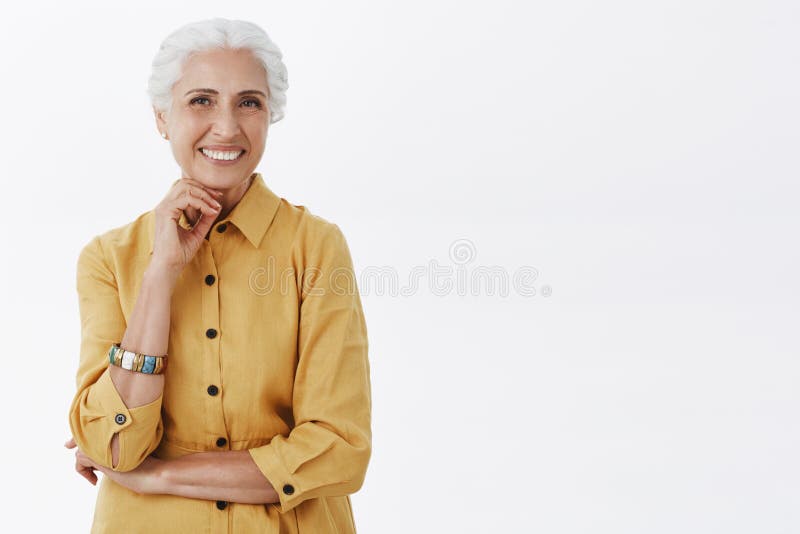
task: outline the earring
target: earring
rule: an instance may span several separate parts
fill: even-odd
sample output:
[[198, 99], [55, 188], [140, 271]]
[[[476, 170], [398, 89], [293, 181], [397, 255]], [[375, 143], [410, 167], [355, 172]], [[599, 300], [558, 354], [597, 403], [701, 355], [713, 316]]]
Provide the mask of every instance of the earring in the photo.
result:
[[165, 132], [161, 132], [161, 134], [162, 138], [167, 139], [167, 134]]

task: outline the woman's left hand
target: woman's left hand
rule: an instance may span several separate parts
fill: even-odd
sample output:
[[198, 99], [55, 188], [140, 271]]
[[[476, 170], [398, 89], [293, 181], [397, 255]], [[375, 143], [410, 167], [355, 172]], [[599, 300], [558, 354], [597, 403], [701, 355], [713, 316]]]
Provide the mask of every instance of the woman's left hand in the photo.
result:
[[150, 455], [135, 469], [125, 472], [118, 472], [97, 463], [82, 452], [76, 445], [73, 437], [64, 444], [68, 449], [76, 448], [76, 471], [92, 483], [96, 484], [97, 478], [93, 471], [98, 470], [119, 484], [139, 494], [153, 494], [162, 492], [162, 469], [164, 461]]

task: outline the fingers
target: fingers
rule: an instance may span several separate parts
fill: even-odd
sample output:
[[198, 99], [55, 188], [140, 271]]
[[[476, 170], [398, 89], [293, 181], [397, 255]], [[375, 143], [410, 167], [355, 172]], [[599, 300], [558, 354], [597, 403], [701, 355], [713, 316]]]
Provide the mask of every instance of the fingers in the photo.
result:
[[94, 462], [77, 448], [76, 453], [76, 459], [75, 468], [76, 472], [85, 478], [94, 485], [96, 485], [98, 479], [94, 471], [95, 467]]
[[180, 212], [186, 210], [189, 206], [201, 212], [204, 218], [209, 217], [213, 220], [217, 215], [221, 208], [207, 193], [203, 193], [204, 196], [194, 196], [189, 194], [189, 189], [186, 194], [175, 200], [173, 206], [173, 212], [179, 216]]
[[[178, 191], [183, 187], [192, 186], [194, 192], [198, 188], [209, 194], [210, 197], [217, 199], [222, 198], [223, 192], [207, 186], [196, 180], [184, 177], [177, 181], [174, 186]], [[198, 196], [197, 192], [192, 194]], [[178, 193], [179, 196], [182, 193]]]
[[221, 198], [221, 191], [219, 195], [214, 194], [214, 190], [210, 190], [201, 184], [186, 179], [182, 179], [175, 185], [174, 189], [171, 193], [168, 203], [171, 212], [179, 217], [180, 213], [178, 210], [183, 211], [190, 207], [195, 209], [206, 215], [212, 215], [215, 217], [220, 212], [221, 206], [215, 197]]
[[96, 485], [98, 479], [92, 468], [89, 468], [76, 464], [76, 472], [82, 476], [93, 485]]
[[[92, 484], [96, 485], [98, 478], [94, 471], [101, 466], [96, 465], [92, 459], [84, 454], [80, 449], [76, 449], [75, 454], [76, 459], [75, 466], [75, 471]], [[63, 444], [68, 449], [76, 448], [76, 443], [73, 436]]]
[[202, 201], [213, 211], [219, 211], [221, 208], [221, 204], [215, 199], [211, 197], [213, 196], [203, 189], [195, 188], [192, 185], [187, 188], [186, 194], [187, 200], [198, 198]]
[[95, 468], [93, 461], [87, 456], [79, 449], [75, 452], [76, 460], [76, 464], [81, 466], [85, 468]]
[[200, 219], [195, 223], [191, 231], [198, 238], [202, 240], [208, 232], [215, 221], [218, 211], [215, 211], [208, 215], [204, 214], [201, 215]]
[[218, 201], [224, 196], [223, 192], [208, 187], [194, 179], [184, 177], [174, 182], [168, 194], [162, 202], [159, 207], [169, 213], [169, 217], [177, 223], [182, 212], [186, 212], [188, 207], [201, 213], [200, 219], [208, 219], [215, 220], [221, 210], [221, 206]]

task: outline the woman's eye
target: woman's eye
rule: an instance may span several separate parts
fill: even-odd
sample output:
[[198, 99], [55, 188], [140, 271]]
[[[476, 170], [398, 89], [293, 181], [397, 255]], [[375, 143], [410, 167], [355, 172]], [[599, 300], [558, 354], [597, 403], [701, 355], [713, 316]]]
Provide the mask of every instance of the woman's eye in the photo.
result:
[[[249, 99], [242, 102], [245, 106], [250, 108], [257, 109], [263, 107], [259, 100], [255, 99]], [[205, 101], [210, 102], [209, 98], [205, 97], [196, 97], [190, 100], [190, 104], [202, 104], [205, 108], [205, 103], [200, 101]]]

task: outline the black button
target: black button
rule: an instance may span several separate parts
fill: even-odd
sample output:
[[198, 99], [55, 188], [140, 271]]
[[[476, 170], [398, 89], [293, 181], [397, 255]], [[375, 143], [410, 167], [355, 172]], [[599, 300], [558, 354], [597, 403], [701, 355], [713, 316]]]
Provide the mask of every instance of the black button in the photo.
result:
[[210, 286], [211, 285], [213, 285], [215, 281], [215, 276], [211, 274], [208, 274], [205, 278], [205, 283]]
[[220, 233], [224, 232], [226, 230], [227, 226], [227, 224], [226, 223], [222, 223], [217, 226], [217, 231]]
[[215, 338], [217, 334], [217, 330], [216, 330], [212, 328], [208, 328], [206, 332], [206, 336], [209, 338]]
[[285, 484], [282, 489], [285, 494], [290, 495], [294, 493], [294, 489], [292, 485], [288, 484]]
[[126, 421], [126, 416], [121, 413], [117, 413], [115, 417], [115, 422], [120, 425], [124, 424]]
[[212, 396], [216, 396], [217, 395], [219, 391], [218, 387], [214, 385], [210, 385], [207, 389], [208, 394]]
[[222, 437], [221, 437], [217, 439], [216, 444], [219, 447], [224, 447], [227, 443], [227, 442], [226, 438]]
[[227, 506], [228, 505], [227, 501], [223, 501], [219, 500], [217, 501], [216, 502], [216, 507], [220, 510], [224, 510]]

